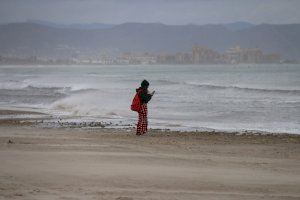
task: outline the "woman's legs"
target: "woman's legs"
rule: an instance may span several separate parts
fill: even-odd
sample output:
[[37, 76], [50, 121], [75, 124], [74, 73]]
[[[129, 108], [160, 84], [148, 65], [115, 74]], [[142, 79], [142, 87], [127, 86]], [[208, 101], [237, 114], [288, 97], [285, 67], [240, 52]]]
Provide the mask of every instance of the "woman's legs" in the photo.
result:
[[137, 126], [137, 130], [136, 134], [139, 135], [145, 134], [147, 131], [147, 127], [148, 123], [147, 118], [147, 104], [142, 104], [140, 112], [138, 113], [139, 117], [138, 123]]

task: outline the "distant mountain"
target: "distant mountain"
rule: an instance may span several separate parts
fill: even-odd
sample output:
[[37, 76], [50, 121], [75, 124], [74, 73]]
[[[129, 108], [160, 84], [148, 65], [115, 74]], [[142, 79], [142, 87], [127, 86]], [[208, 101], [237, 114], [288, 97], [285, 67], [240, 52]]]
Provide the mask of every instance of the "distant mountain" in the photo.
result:
[[[28, 20], [25, 22], [30, 23], [32, 23], [49, 26], [49, 27], [60, 28], [64, 28], [83, 29], [91, 30], [96, 29], [107, 29], [116, 26], [115, 24], [96, 23], [80, 24], [81, 23], [65, 24], [60, 24], [42, 20]], [[254, 25], [248, 22], [232, 22], [234, 23], [219, 24], [224, 26], [230, 30], [235, 31], [241, 30], [252, 27]]]
[[233, 22], [235, 23], [231, 23], [223, 24], [223, 25], [230, 30], [235, 31], [237, 31], [250, 28], [254, 26], [255, 26], [255, 25], [248, 22]]
[[100, 23], [96, 23], [82, 24], [78, 23], [70, 24], [59, 24], [47, 21], [39, 20], [27, 20], [27, 23], [32, 23], [49, 26], [49, 27], [60, 28], [80, 29], [92, 30], [95, 29], [106, 29], [111, 28], [116, 25], [110, 24]]
[[238, 45], [244, 48], [259, 48], [268, 53], [279, 53], [286, 58], [293, 59], [300, 59], [300, 24], [279, 25], [261, 24], [235, 31], [229, 30], [227, 26], [221, 25], [167, 25], [156, 23], [126, 23], [103, 29], [85, 29], [63, 28], [54, 27], [50, 25], [43, 25], [35, 23], [10, 23], [12, 24], [0, 25], [0, 54], [28, 55], [32, 55], [52, 57], [68, 57], [76, 55], [118, 54], [124, 52], [138, 52], [163, 53], [190, 52], [193, 45], [197, 44], [211, 48], [220, 52], [223, 52], [229, 48]]

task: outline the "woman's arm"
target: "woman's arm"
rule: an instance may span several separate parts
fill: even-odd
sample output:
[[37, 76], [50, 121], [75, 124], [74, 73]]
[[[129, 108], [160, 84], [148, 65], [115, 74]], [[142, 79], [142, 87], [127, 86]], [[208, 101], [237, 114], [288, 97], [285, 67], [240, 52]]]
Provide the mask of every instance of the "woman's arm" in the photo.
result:
[[153, 92], [150, 94], [147, 93], [147, 92], [143, 92], [140, 94], [141, 100], [143, 103], [147, 103], [151, 100], [152, 96], [154, 93]]

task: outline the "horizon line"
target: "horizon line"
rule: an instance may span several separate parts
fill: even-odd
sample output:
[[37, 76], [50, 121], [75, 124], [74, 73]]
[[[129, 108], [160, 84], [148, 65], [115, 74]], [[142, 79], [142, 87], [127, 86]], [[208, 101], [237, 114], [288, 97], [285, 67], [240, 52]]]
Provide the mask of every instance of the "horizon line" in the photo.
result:
[[176, 24], [170, 24], [159, 22], [143, 22], [131, 21], [114, 24], [113, 23], [97, 22], [87, 22], [79, 23], [81, 22], [69, 23], [60, 23], [51, 21], [35, 19], [26, 19], [28, 20], [20, 21], [8, 22], [4, 22], [0, 23], [0, 25], [12, 24], [23, 23], [31, 23], [47, 25], [42, 23], [49, 23], [49, 25], [60, 25], [64, 26], [81, 25], [93, 25], [100, 24], [107, 25], [116, 26], [124, 24], [159, 24], [169, 26], [185, 26], [192, 25], [196, 26], [213, 25], [226, 25], [240, 23], [246, 23], [250, 25], [256, 26], [257, 25], [265, 25], [263, 24], [270, 25], [283, 25], [300, 24], [300, 22], [296, 23], [264, 23], [266, 22], [260, 23], [253, 23], [245, 21], [236, 21], [224, 23], [212, 23], [198, 24], [194, 23]]

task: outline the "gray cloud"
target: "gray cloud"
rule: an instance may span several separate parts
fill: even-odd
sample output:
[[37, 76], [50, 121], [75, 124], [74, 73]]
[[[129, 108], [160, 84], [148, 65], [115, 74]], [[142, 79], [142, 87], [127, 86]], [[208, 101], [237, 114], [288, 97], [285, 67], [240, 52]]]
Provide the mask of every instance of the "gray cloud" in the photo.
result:
[[23, 21], [30, 19], [46, 20], [59, 23], [87, 23], [100, 22], [107, 23], [142, 22], [159, 22], [169, 24], [185, 24], [192, 23], [196, 24], [219, 23], [223, 23], [239, 21], [246, 21], [254, 23], [300, 23], [300, 0], [0, 0], [0, 23]]

